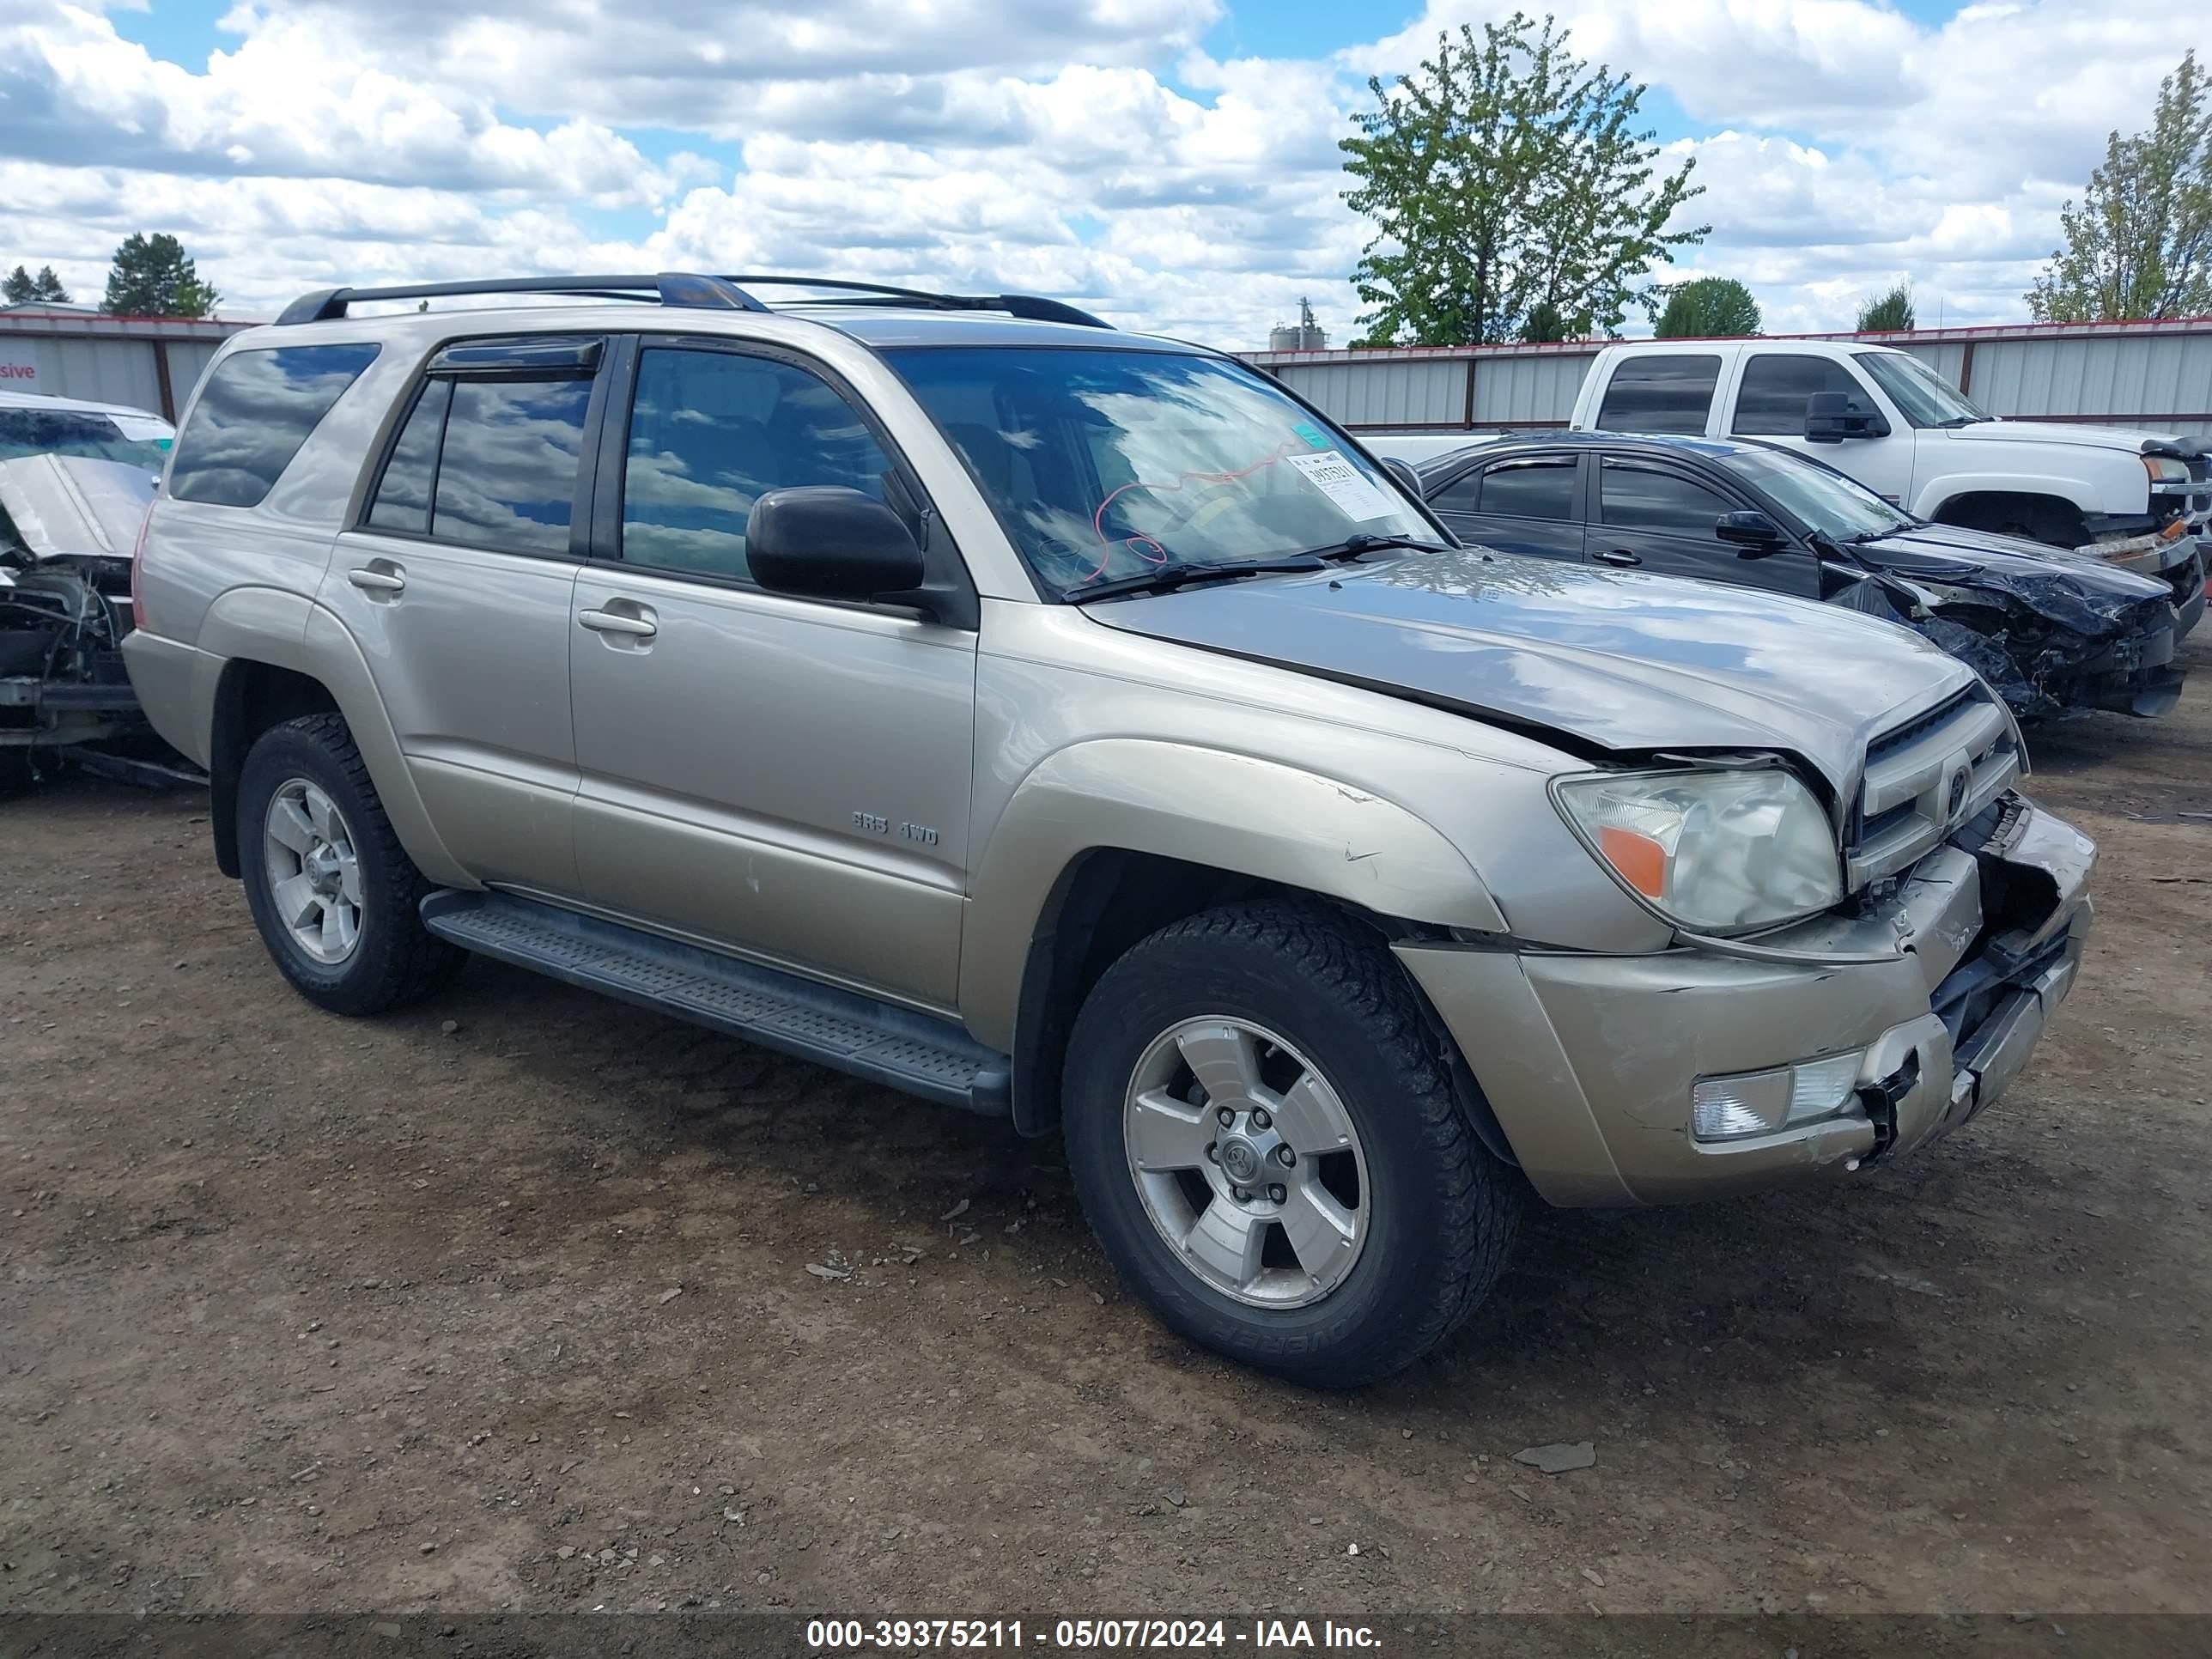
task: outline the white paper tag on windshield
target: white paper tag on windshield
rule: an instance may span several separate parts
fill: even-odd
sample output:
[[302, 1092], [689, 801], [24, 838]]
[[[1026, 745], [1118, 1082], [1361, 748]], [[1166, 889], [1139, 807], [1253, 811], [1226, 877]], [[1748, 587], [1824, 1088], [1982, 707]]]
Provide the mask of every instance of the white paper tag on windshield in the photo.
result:
[[1285, 460], [1354, 520], [1365, 520], [1389, 515], [1395, 509], [1388, 497], [1351, 465], [1341, 453], [1332, 449], [1320, 453], [1286, 455]]

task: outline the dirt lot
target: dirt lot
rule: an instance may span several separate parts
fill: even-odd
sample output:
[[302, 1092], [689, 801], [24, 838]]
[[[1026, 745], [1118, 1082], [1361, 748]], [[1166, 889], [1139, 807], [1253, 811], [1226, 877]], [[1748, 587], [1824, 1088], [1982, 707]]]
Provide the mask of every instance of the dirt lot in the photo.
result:
[[[829, 1613], [1392, 1609], [2198, 1611], [2212, 1608], [2212, 1431], [2206, 1415], [2212, 1116], [2212, 640], [2181, 711], [2155, 726], [2102, 716], [2039, 736], [2035, 791], [2101, 841], [2100, 921], [2081, 986], [2017, 1092], [1949, 1144], [1840, 1190], [1653, 1214], [1541, 1216], [1498, 1295], [1450, 1348], [1401, 1380], [1353, 1397], [1312, 1396], [1236, 1370], [1165, 1337], [1116, 1286], [1078, 1215], [1058, 1148], [486, 963], [444, 1003], [373, 1024], [325, 1017], [283, 987], [208, 850], [204, 803], [75, 781], [0, 812], [0, 1608], [62, 1610], [793, 1608]], [[1525, 1446], [1589, 1438], [1597, 1466], [1550, 1478], [1509, 1461]]]

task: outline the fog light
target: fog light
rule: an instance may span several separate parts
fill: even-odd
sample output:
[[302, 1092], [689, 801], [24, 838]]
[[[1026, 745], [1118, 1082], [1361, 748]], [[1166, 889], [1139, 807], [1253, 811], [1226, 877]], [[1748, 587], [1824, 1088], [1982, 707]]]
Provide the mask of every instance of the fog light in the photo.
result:
[[1811, 1122], [1835, 1115], [1850, 1103], [1863, 1055], [1856, 1051], [1763, 1071], [1698, 1080], [1692, 1090], [1692, 1131], [1698, 1140], [1719, 1141], [1776, 1133], [1790, 1126]]

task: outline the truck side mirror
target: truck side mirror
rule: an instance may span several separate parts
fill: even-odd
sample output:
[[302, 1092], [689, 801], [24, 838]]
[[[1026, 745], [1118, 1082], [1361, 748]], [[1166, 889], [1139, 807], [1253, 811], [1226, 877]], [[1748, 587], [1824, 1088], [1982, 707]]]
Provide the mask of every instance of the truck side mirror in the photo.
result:
[[1813, 393], [1807, 399], [1804, 436], [1811, 442], [1837, 442], [1846, 439], [1887, 436], [1891, 428], [1878, 412], [1862, 408], [1844, 393], [1828, 392]]

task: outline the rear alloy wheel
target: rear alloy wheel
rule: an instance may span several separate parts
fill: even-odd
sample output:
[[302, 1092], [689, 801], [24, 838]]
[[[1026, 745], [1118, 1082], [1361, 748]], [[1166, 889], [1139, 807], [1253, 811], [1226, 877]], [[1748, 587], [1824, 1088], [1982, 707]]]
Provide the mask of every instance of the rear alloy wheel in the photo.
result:
[[432, 887], [410, 860], [380, 802], [367, 768], [341, 715], [328, 713], [305, 716], [270, 727], [252, 744], [240, 770], [235, 815], [239, 862], [255, 922], [275, 963], [297, 989], [324, 1008], [346, 1014], [371, 1014], [408, 1003], [448, 982], [465, 959], [465, 953], [423, 928], [417, 907]]
[[1522, 1199], [1521, 1177], [1480, 1145], [1413, 985], [1381, 940], [1337, 913], [1296, 902], [1270, 901], [1216, 909], [1166, 927], [1128, 950], [1094, 984], [1072, 1030], [1061, 1092], [1071, 1174], [1094, 1230], [1129, 1287], [1178, 1334], [1238, 1360], [1311, 1385], [1353, 1387], [1401, 1370], [1449, 1334], [1478, 1305], [1503, 1267]]
[[327, 793], [308, 779], [295, 777], [283, 781], [270, 798], [264, 817], [263, 852], [265, 872], [278, 919], [301, 951], [324, 965], [341, 964], [356, 947], [362, 930], [361, 866], [349, 828]]

